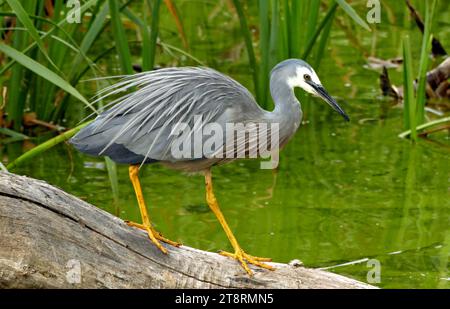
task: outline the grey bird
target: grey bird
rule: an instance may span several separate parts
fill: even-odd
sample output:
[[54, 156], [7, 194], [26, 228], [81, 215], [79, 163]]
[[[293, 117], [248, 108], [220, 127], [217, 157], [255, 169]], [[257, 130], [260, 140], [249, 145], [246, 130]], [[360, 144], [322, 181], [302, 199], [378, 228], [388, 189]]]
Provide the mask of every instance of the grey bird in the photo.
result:
[[[255, 147], [260, 149], [261, 134], [276, 136], [277, 140], [265, 141], [265, 149], [272, 153], [281, 149], [296, 132], [302, 119], [301, 106], [294, 93], [294, 88], [299, 87], [311, 94], [321, 98], [348, 121], [348, 116], [324, 88], [312, 67], [301, 59], [288, 59], [276, 65], [272, 70], [270, 76], [270, 91], [275, 104], [274, 111], [266, 111], [259, 106], [250, 92], [235, 80], [212, 69], [192, 67], [166, 68], [123, 77], [115, 84], [100, 91], [93, 103], [113, 97], [114, 98], [91, 123], [79, 131], [69, 142], [81, 152], [96, 156], [108, 156], [115, 162], [129, 164], [129, 175], [135, 191], [143, 223], [126, 222], [131, 226], [145, 230], [151, 241], [164, 253], [168, 252], [161, 242], [176, 246], [181, 245], [168, 239], [153, 228], [147, 211], [138, 176], [139, 169], [144, 164], [159, 162], [171, 168], [191, 172], [204, 172], [206, 186], [206, 201], [222, 226], [235, 252], [220, 252], [220, 254], [237, 259], [248, 274], [252, 274], [249, 264], [272, 270], [272, 266], [268, 265], [269, 258], [261, 258], [249, 255], [241, 248], [223, 216], [213, 192], [211, 170], [212, 166], [232, 161], [242, 157], [237, 155], [236, 149], [252, 148], [244, 150], [246, 154], [255, 153]], [[208, 140], [191, 138], [211, 124], [223, 129], [222, 139], [216, 139], [207, 147]], [[252, 127], [255, 134], [234, 134], [239, 132], [229, 132], [224, 128], [229, 124], [260, 124]], [[174, 129], [181, 124], [190, 129], [182, 134], [174, 134]], [[180, 144], [188, 149], [182, 157], [173, 150], [180, 150]], [[227, 152], [230, 141], [233, 146], [231, 153]], [[122, 92], [128, 93], [116, 98]], [[257, 150], [255, 156], [261, 156]], [[196, 149], [202, 150], [199, 154]]]

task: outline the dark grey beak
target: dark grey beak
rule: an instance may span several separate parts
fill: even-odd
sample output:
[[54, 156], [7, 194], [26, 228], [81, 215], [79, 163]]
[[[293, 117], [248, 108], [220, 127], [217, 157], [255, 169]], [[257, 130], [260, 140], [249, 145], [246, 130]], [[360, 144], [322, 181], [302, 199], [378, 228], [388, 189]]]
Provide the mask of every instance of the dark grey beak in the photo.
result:
[[308, 81], [307, 83], [312, 87], [314, 88], [318, 96], [320, 97], [327, 103], [336, 111], [341, 115], [342, 115], [345, 120], [348, 121], [350, 120], [348, 116], [344, 111], [337, 103], [334, 98], [331, 97], [322, 85], [317, 84], [312, 81]]

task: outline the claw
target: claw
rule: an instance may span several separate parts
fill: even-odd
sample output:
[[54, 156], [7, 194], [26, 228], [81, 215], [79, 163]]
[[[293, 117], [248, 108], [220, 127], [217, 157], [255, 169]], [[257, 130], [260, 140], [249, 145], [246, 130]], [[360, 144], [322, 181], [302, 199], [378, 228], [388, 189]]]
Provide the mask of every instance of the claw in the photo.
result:
[[270, 270], [275, 270], [275, 268], [262, 262], [269, 262], [272, 260], [269, 258], [265, 258], [257, 257], [250, 255], [246, 253], [241, 249], [242, 250], [238, 250], [234, 253], [233, 253], [222, 251], [219, 252], [220, 255], [232, 258], [238, 260], [246, 272], [252, 277], [253, 273], [250, 268], [249, 268], [247, 263], [253, 264], [253, 265]]
[[150, 239], [163, 253], [167, 254], [167, 249], [166, 249], [158, 242], [161, 241], [170, 245], [177, 247], [181, 246], [181, 243], [176, 242], [168, 239], [164, 237], [161, 233], [157, 231], [152, 227], [148, 227], [143, 224], [141, 224], [126, 220], [125, 223], [129, 226], [138, 228], [143, 230], [147, 232]]

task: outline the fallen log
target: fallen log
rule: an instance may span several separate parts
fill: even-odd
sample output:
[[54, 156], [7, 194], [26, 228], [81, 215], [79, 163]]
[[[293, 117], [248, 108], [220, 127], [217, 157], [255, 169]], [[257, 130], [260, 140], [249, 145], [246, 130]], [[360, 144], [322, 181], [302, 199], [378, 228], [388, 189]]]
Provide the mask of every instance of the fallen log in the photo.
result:
[[255, 273], [253, 277], [249, 277], [235, 261], [215, 253], [207, 252], [184, 246], [177, 248], [170, 247], [170, 254], [164, 255], [151, 244], [143, 231], [128, 226], [120, 219], [69, 194], [42, 181], [0, 171], [0, 288], [373, 288], [373, 286], [339, 275], [321, 270], [276, 263], [270, 263], [277, 268], [275, 272], [252, 267]]

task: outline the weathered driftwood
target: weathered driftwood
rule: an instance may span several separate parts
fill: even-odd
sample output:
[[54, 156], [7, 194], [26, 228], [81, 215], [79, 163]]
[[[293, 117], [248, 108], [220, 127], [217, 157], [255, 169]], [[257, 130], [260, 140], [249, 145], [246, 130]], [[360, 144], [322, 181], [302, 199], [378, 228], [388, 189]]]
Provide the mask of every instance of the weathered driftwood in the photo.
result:
[[44, 182], [26, 177], [0, 172], [0, 288], [191, 288], [371, 288], [371, 286], [339, 275], [320, 270], [289, 266], [285, 264], [271, 263], [278, 269], [274, 272], [253, 268], [256, 274], [249, 278], [237, 262], [214, 253], [207, 252], [183, 246], [179, 248], [170, 247], [170, 254], [164, 255], [151, 244], [143, 231], [127, 226], [122, 220], [107, 213]]

